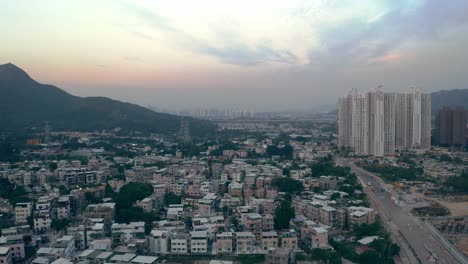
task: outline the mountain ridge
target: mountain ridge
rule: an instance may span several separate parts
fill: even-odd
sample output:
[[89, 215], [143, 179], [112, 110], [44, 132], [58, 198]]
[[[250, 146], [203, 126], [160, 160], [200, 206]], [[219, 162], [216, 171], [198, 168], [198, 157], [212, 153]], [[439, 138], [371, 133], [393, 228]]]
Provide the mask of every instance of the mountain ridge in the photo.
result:
[[[49, 121], [52, 127], [56, 130], [71, 131], [69, 130], [84, 131], [109, 130], [119, 127], [124, 130], [154, 133], [172, 134], [178, 131], [181, 117], [163, 113], [159, 113], [131, 103], [123, 102], [105, 97], [81, 97], [70, 94], [56, 86], [40, 83], [34, 80], [22, 69], [11, 63], [0, 65], [0, 114], [0, 131], [12, 131], [24, 128], [38, 126], [42, 127], [45, 121]], [[207, 121], [188, 118], [191, 131], [194, 136], [200, 136], [208, 134], [214, 130], [214, 126], [211, 122]]]

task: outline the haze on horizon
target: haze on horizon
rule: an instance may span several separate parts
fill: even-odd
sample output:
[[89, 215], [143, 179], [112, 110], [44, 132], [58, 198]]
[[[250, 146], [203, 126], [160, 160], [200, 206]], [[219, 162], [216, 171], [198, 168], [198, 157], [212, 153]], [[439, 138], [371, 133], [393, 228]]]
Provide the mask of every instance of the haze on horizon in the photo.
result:
[[28, 1], [24, 0], [0, 0], [0, 64], [11, 62], [25, 70], [37, 81], [55, 85], [73, 94], [81, 96], [104, 96], [129, 102], [166, 108], [203, 107], [235, 107], [262, 110], [280, 110], [309, 109], [317, 105], [335, 104], [338, 97], [353, 87], [366, 90], [381, 84], [386, 91], [402, 91], [412, 84], [428, 91], [468, 88], [468, 52], [468, 1], [409, 0], [315, 1], [292, 0], [288, 1], [226, 1], [204, 0], [195, 1], [101, 0], [62, 1], [58, 0]]

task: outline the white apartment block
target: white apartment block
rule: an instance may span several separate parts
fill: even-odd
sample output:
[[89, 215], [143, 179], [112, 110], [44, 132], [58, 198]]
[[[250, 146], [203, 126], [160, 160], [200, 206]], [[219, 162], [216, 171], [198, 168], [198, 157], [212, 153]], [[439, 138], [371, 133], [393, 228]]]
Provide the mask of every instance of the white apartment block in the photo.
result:
[[174, 254], [186, 254], [188, 253], [189, 245], [189, 237], [184, 235], [185, 234], [175, 234], [172, 236], [171, 243], [171, 253]]
[[338, 127], [339, 131], [339, 135], [338, 140], [339, 146], [353, 148], [355, 153], [359, 155], [371, 155], [376, 156], [393, 155], [396, 148], [403, 149], [428, 149], [430, 145], [431, 119], [431, 97], [430, 93], [424, 93], [412, 86], [407, 93], [385, 93], [381, 91], [380, 86], [369, 93], [361, 93], [354, 89], [346, 96], [339, 99]]
[[190, 232], [190, 249], [192, 254], [204, 254], [208, 253], [208, 235], [207, 231], [194, 231]]

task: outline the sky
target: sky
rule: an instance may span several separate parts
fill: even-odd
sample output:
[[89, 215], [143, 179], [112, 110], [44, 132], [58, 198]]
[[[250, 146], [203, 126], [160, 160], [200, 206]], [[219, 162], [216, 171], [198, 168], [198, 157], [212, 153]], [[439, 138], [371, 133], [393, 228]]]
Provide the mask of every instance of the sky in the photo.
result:
[[403, 91], [412, 85], [427, 91], [450, 89], [468, 89], [468, 1], [464, 0], [310, 0], [254, 0], [223, 1], [219, 0], [173, 0], [169, 1], [143, 0], [43, 0], [39, 1], [19, 0], [0, 0], [0, 64], [11, 62], [25, 70], [37, 81], [55, 85], [77, 96], [105, 96], [123, 101], [163, 108], [242, 108], [260, 111], [283, 110], [306, 110], [337, 103], [337, 98], [352, 88], [369, 90], [382, 84], [384, 91]]

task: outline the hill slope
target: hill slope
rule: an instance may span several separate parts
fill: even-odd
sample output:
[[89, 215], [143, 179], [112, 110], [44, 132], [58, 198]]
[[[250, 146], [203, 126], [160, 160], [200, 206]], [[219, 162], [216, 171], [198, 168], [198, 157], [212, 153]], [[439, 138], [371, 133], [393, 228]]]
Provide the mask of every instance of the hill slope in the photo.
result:
[[434, 92], [432, 94], [432, 109], [433, 113], [434, 113], [444, 106], [455, 107], [459, 106], [463, 106], [466, 109], [468, 109], [468, 89], [457, 89], [453, 90], [445, 90]]
[[[131, 130], [143, 132], [164, 133], [177, 133], [180, 123], [180, 117], [168, 114], [158, 113], [137, 105], [118, 101], [103, 97], [89, 97], [85, 98], [74, 96], [52, 85], [41, 84], [30, 78], [28, 74], [13, 64], [0, 65], [0, 131], [12, 131], [29, 127], [44, 126], [44, 121], [49, 121], [54, 130], [63, 130], [92, 131], [119, 127], [125, 130]], [[207, 121], [189, 119], [191, 133], [196, 136], [209, 133], [214, 130], [214, 125]]]

